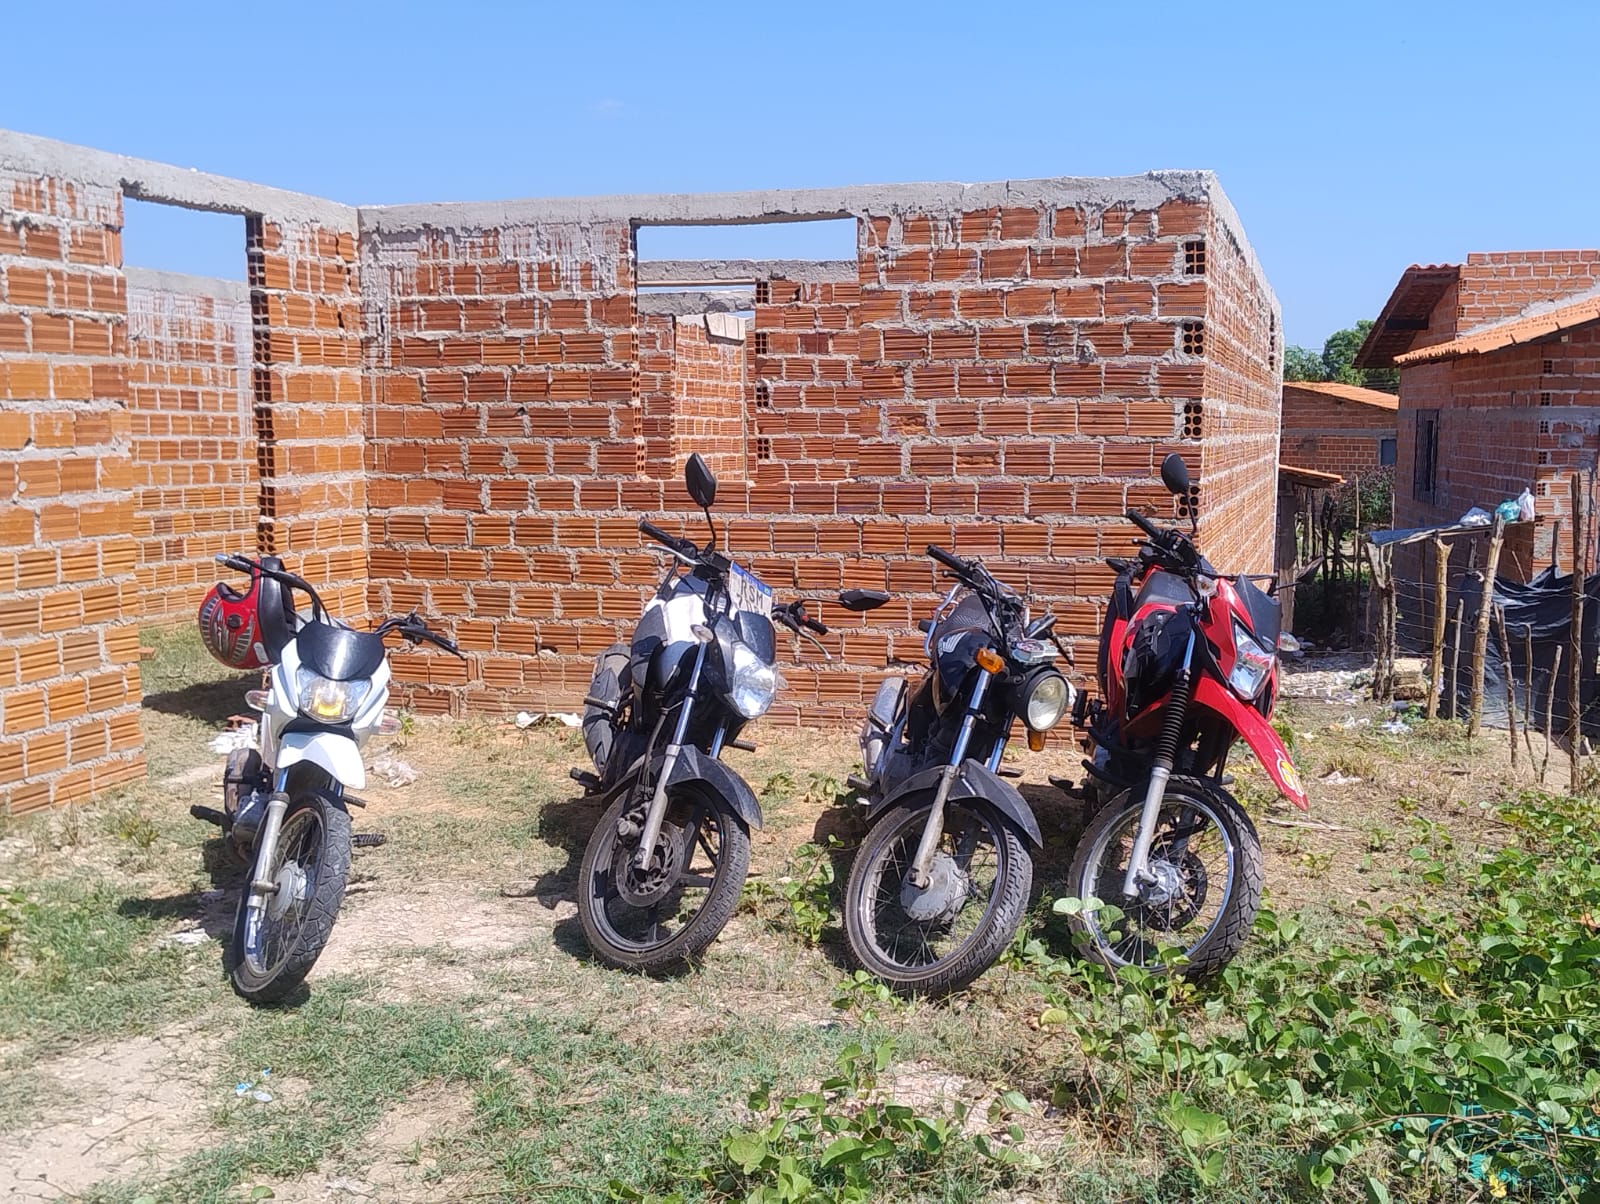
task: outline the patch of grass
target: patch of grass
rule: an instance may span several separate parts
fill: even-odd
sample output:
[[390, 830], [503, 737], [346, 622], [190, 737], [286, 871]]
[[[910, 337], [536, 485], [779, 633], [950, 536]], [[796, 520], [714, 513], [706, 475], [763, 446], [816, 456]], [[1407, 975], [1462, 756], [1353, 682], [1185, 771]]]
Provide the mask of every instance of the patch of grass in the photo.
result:
[[33, 1052], [70, 1041], [151, 1032], [215, 992], [219, 980], [215, 947], [160, 947], [151, 939], [170, 926], [163, 918], [126, 906], [127, 893], [110, 880], [97, 876], [34, 881], [19, 889], [24, 901], [14, 907], [15, 923], [10, 954], [0, 964], [0, 1038], [19, 1042], [19, 1053]]
[[1376, 763], [1371, 753], [1357, 745], [1331, 750], [1324, 756], [1322, 776], [1338, 773], [1346, 777], [1355, 777], [1370, 782], [1377, 774]]

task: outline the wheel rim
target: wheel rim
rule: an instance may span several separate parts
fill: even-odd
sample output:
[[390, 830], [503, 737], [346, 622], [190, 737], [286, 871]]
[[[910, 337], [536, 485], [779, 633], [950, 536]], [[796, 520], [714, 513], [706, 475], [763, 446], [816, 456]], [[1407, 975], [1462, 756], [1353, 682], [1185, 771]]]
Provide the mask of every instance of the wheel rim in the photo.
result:
[[246, 905], [243, 956], [247, 969], [258, 978], [270, 978], [278, 972], [298, 946], [321, 873], [325, 841], [324, 825], [315, 807], [301, 807], [285, 819], [271, 864], [266, 867], [266, 876], [278, 886], [259, 909]]
[[1163, 800], [1148, 858], [1157, 882], [1142, 887], [1138, 900], [1125, 900], [1123, 886], [1142, 810], [1142, 801], [1131, 802], [1100, 834], [1091, 848], [1085, 876], [1079, 887], [1079, 897], [1118, 907], [1123, 917], [1108, 923], [1097, 910], [1084, 913], [1085, 926], [1107, 960], [1114, 964], [1162, 969], [1168, 950], [1177, 949], [1190, 958], [1222, 921], [1234, 892], [1238, 863], [1236, 842], [1215, 809], [1201, 797]]
[[864, 892], [853, 904], [871, 958], [901, 975], [928, 975], [961, 956], [978, 939], [997, 904], [1005, 870], [1002, 832], [994, 819], [955, 801], [947, 805], [945, 829], [930, 867], [930, 887], [921, 892], [906, 880], [929, 814], [925, 807], [908, 815], [872, 850], [863, 875]]
[[639, 842], [618, 839], [614, 824], [607, 824], [588, 884], [589, 909], [602, 936], [611, 945], [637, 954], [660, 949], [680, 936], [709, 905], [722, 878], [730, 871], [727, 863], [728, 825], [733, 822], [726, 811], [695, 792], [670, 793], [661, 835], [645, 873], [632, 868]]

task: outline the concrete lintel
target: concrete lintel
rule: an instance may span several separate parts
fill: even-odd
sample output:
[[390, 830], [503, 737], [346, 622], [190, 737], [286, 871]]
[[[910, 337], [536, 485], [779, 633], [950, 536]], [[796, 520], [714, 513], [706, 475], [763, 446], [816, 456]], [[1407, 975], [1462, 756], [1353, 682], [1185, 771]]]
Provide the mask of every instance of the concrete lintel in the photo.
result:
[[199, 297], [207, 297], [232, 302], [247, 302], [250, 294], [248, 285], [242, 281], [180, 273], [134, 266], [123, 269], [128, 288]]
[[723, 291], [698, 291], [643, 293], [637, 294], [637, 310], [642, 315], [679, 317], [715, 313], [734, 313], [753, 309], [754, 301], [749, 292], [727, 290]]
[[333, 201], [189, 169], [0, 129], [0, 169], [29, 174], [48, 175], [71, 181], [120, 188], [128, 197], [205, 211], [241, 214], [260, 214], [276, 220], [313, 222], [335, 230], [355, 232], [357, 224], [357, 209]]
[[1104, 208], [1120, 204], [1149, 209], [1175, 197], [1203, 200], [1217, 189], [1213, 172], [1180, 170], [1119, 177], [1069, 177], [970, 184], [957, 182], [892, 184], [722, 193], [635, 195], [364, 207], [359, 210], [364, 231], [410, 230], [422, 226], [463, 229], [500, 227], [519, 224], [629, 222], [645, 225], [722, 225], [823, 220], [909, 212], [953, 214], [982, 208], [1039, 206]]
[[858, 266], [856, 260], [640, 260], [637, 269], [638, 283], [643, 286], [664, 285], [700, 286], [726, 284], [749, 284], [777, 279], [798, 283], [853, 282], [858, 278]]

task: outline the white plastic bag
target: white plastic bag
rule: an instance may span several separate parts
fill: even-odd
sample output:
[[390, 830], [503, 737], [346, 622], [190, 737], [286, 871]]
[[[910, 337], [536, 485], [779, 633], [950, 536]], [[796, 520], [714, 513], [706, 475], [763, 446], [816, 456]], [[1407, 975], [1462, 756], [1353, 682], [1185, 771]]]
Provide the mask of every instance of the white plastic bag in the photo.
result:
[[1475, 506], [1458, 519], [1458, 525], [1472, 527], [1489, 526], [1492, 522], [1492, 516], [1480, 507]]
[[1530, 491], [1525, 488], [1517, 499], [1520, 521], [1532, 521], [1535, 516], [1535, 503], [1534, 498]]

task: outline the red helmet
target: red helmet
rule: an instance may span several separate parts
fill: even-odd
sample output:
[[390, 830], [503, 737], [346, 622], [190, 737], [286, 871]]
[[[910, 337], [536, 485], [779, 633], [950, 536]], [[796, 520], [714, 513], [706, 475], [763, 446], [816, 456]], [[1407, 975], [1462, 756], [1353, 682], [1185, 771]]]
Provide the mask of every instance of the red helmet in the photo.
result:
[[261, 575], [253, 570], [249, 590], [243, 594], [227, 583], [218, 583], [206, 594], [199, 607], [198, 622], [203, 642], [213, 657], [223, 664], [238, 670], [254, 670], [266, 667], [270, 662], [259, 628], [258, 612]]

